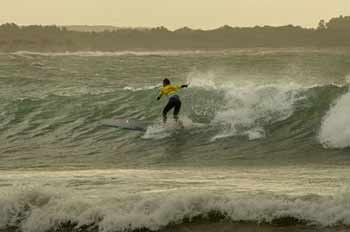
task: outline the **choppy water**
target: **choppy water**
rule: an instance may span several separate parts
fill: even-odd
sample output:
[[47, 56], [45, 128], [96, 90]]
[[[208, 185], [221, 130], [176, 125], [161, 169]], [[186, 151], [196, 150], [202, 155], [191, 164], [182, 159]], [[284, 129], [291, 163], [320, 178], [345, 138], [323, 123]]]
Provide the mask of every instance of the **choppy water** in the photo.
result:
[[[306, 51], [300, 50], [251, 50], [208, 52], [78, 53], [47, 54], [23, 52], [0, 54], [0, 230], [51, 231], [60, 228], [88, 231], [120, 231], [141, 229], [171, 231], [209, 231], [215, 228], [239, 231], [346, 231], [350, 225], [350, 197], [348, 188], [350, 181], [350, 94], [348, 88], [350, 69], [350, 54], [330, 51]], [[161, 125], [160, 113], [167, 100], [156, 101], [161, 81], [166, 76], [175, 83], [189, 83], [191, 87], [180, 92], [183, 105], [181, 116], [185, 126], [184, 130], [165, 129]], [[155, 122], [144, 133], [103, 127], [101, 121], [115, 118], [130, 118]]]

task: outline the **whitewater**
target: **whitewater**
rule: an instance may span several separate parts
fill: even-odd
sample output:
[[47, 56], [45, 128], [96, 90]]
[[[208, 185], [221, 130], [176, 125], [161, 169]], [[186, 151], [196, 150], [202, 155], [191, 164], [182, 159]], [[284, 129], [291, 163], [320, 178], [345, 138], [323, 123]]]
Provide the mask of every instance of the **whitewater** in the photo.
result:
[[[329, 50], [244, 49], [237, 51], [193, 51], [129, 52], [107, 53], [100, 52], [52, 53], [19, 52], [0, 53], [0, 231], [44, 232], [49, 231], [211, 231], [215, 230], [228, 231], [345, 231], [350, 229], [350, 157], [350, 94], [349, 89], [350, 53]], [[179, 92], [182, 102], [181, 119], [186, 127], [182, 130], [164, 128], [161, 123], [161, 112], [167, 100], [156, 101], [163, 78], [169, 78], [174, 84], [189, 84], [189, 88]], [[125, 130], [103, 126], [102, 121], [116, 118], [135, 119], [152, 123], [145, 132]]]

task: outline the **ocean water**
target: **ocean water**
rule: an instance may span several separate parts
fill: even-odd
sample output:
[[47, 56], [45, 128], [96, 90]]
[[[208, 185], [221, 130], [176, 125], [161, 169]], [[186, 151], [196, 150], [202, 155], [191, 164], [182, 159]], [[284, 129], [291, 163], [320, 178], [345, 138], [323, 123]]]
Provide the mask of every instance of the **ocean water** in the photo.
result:
[[[328, 50], [282, 49], [278, 50], [252, 49], [231, 51], [183, 51], [102, 53], [98, 52], [63, 53], [42, 53], [22, 52], [0, 53], [0, 231], [44, 232], [49, 231], [96, 231], [106, 232], [129, 231], [252, 231], [274, 232], [281, 231], [350, 231], [350, 94], [349, 90], [350, 72], [350, 53]], [[178, 84], [190, 84], [189, 88], [181, 90], [179, 94], [182, 101], [181, 119], [185, 127], [179, 130], [161, 126], [161, 113], [167, 99], [156, 100], [161, 82], [165, 77]], [[102, 126], [102, 121], [117, 118], [134, 119], [153, 122], [145, 132], [131, 131]]]

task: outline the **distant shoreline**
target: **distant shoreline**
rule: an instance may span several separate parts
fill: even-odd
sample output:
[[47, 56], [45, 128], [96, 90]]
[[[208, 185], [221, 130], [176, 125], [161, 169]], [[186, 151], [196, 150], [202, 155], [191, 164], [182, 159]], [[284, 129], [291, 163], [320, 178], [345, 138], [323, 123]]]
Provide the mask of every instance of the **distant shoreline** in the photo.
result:
[[167, 51], [172, 50], [176, 51], [201, 50], [211, 51], [216, 50], [241, 49], [272, 48], [293, 48], [297, 47], [310, 48], [334, 48], [341, 47], [350, 48], [350, 16], [333, 18], [328, 22], [321, 20], [317, 28], [303, 28], [299, 26], [290, 25], [275, 27], [270, 26], [242, 27], [235, 27], [225, 26], [211, 30], [194, 30], [186, 27], [173, 31], [169, 30], [165, 27], [149, 28], [117, 28], [113, 31], [107, 27], [102, 31], [97, 32], [93, 31], [88, 31], [70, 30], [63, 26], [21, 26], [11, 23], [0, 25], [0, 52], [28, 51], [43, 52], [63, 52], [94, 51], [109, 52], [132, 51]]

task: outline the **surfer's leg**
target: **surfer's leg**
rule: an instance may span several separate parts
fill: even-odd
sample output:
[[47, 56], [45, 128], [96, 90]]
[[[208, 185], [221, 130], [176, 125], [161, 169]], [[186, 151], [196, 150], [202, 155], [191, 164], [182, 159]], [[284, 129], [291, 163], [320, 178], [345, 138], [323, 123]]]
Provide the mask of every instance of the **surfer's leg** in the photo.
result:
[[169, 100], [169, 101], [163, 110], [162, 114], [163, 116], [163, 123], [165, 124], [167, 120], [167, 113], [175, 106], [173, 102], [174, 101]]
[[180, 111], [181, 107], [181, 102], [178, 98], [177, 101], [175, 103], [174, 113], [174, 117], [175, 121], [178, 121], [178, 115]]

